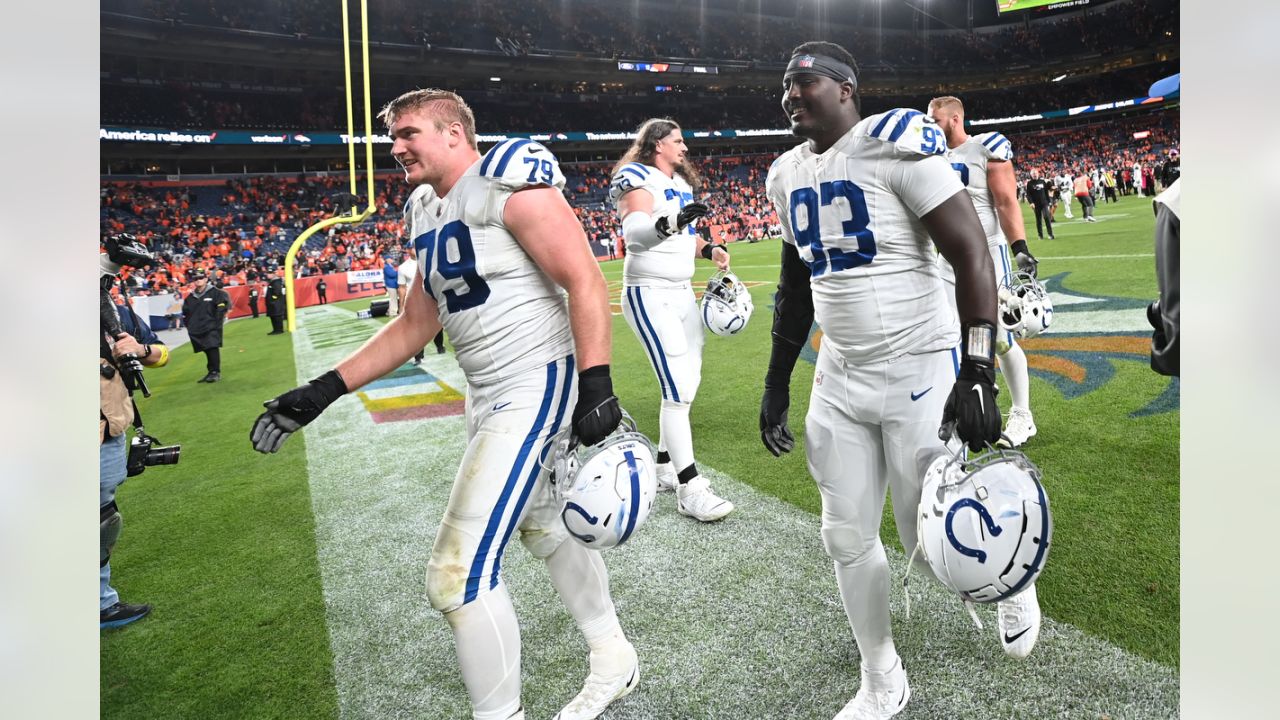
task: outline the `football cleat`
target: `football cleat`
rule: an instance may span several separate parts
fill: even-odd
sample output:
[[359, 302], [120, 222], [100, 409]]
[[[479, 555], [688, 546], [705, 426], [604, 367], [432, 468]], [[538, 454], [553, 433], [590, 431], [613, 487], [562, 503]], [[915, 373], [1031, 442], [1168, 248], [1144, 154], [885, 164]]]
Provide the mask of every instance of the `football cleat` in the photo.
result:
[[883, 672], [868, 671], [864, 665], [861, 670], [861, 684], [854, 698], [835, 716], [834, 720], [888, 720], [903, 710], [910, 698], [910, 690], [905, 670], [899, 657], [895, 657], [895, 664], [889, 671]]
[[622, 673], [607, 675], [601, 674], [598, 669], [605, 659], [593, 651], [590, 658], [591, 672], [587, 678], [581, 691], [555, 716], [554, 720], [593, 720], [601, 715], [610, 704], [632, 692], [638, 684], [640, 678], [638, 659], [634, 646], [627, 642], [623, 651], [630, 657], [613, 659], [615, 664], [622, 664], [626, 668]]
[[1020, 659], [1025, 658], [1030, 654], [1038, 638], [1041, 624], [1041, 613], [1034, 584], [1012, 598], [998, 603], [997, 609], [998, 623], [998, 630], [1003, 648], [1009, 656]]
[[678, 486], [678, 477], [671, 463], [661, 463], [657, 465], [657, 492], [664, 492], [674, 491]]
[[1030, 410], [1015, 407], [1010, 410], [1002, 438], [998, 443], [999, 445], [1016, 448], [1022, 445], [1038, 432]]
[[731, 502], [716, 495], [709, 487], [709, 481], [699, 475], [688, 482], [677, 487], [677, 508], [680, 513], [694, 518], [703, 522], [711, 522], [721, 519], [733, 511], [734, 506]]

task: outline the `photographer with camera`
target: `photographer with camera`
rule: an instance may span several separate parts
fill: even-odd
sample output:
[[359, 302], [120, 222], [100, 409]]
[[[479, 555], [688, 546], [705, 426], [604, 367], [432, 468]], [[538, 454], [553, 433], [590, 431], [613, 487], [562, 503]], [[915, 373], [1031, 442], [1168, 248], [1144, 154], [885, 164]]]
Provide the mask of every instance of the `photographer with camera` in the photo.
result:
[[[148, 465], [177, 463], [179, 447], [151, 447], [156, 440], [145, 433], [132, 398], [132, 391], [140, 390], [149, 395], [141, 367], [160, 367], [168, 362], [169, 350], [127, 303], [116, 305], [110, 295], [121, 265], [139, 266], [153, 259], [131, 235], [111, 237], [104, 244], [109, 252], [100, 255], [101, 279], [100, 328], [100, 629], [120, 627], [146, 616], [152, 608], [148, 605], [120, 603], [119, 594], [110, 584], [110, 554], [121, 532], [122, 520], [115, 499], [117, 490], [127, 477], [140, 473]], [[132, 446], [126, 447], [126, 430], [131, 423], [137, 430]]]
[[182, 316], [194, 352], [205, 352], [206, 358], [207, 374], [197, 382], [212, 383], [220, 381], [220, 350], [222, 343], [223, 325], [231, 304], [229, 294], [210, 282], [204, 269], [195, 269], [193, 276], [193, 288], [183, 303]]

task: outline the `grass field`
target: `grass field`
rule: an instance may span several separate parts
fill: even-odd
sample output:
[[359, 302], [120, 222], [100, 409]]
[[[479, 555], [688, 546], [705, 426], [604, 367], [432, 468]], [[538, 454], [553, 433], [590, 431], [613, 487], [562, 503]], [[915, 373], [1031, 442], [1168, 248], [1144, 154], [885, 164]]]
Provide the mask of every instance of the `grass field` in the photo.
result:
[[[149, 432], [183, 445], [182, 463], [133, 478], [119, 492], [126, 528], [112, 562], [122, 600], [155, 604], [151, 618], [102, 636], [102, 715], [117, 718], [290, 717], [469, 717], [446, 625], [423, 599], [423, 575], [434, 529], [461, 452], [463, 433], [458, 416], [376, 424], [368, 419], [396, 397], [390, 387], [346, 398], [272, 457], [251, 452], [247, 432], [263, 401], [328, 368], [375, 330], [378, 321], [357, 321], [351, 312], [368, 301], [301, 311], [298, 334], [268, 337], [266, 318], [227, 325], [222, 384], [198, 384], [204, 358], [180, 347], [168, 367], [147, 373], [155, 396], [141, 404]], [[894, 588], [895, 632], [912, 677], [913, 700], [903, 717], [1165, 717], [1176, 715], [1179, 605], [1178, 387], [1147, 368], [1143, 305], [1156, 295], [1150, 200], [1129, 198], [1098, 208], [1099, 224], [1059, 223], [1055, 242], [1030, 241], [1055, 300], [1055, 330], [1024, 345], [1033, 371], [1032, 403], [1040, 433], [1025, 449], [1043, 470], [1055, 517], [1055, 545], [1039, 586], [1042, 608], [1053, 622], [1027, 663], [1005, 662], [990, 629], [978, 634], [957, 605], [919, 579], [912, 583], [912, 619], [902, 618], [901, 589]], [[818, 495], [799, 451], [777, 460], [760, 446], [756, 422], [780, 243], [733, 246], [734, 269], [752, 288], [757, 314], [739, 337], [707, 339], [703, 380], [692, 414], [698, 461], [740, 508], [722, 524], [704, 528], [677, 516], [667, 496], [636, 541], [607, 555], [621, 619], [638, 646], [646, 674], [641, 688], [606, 718], [831, 717], [856, 686], [856, 658], [817, 532]], [[575, 692], [585, 670], [585, 647], [549, 592], [544, 571], [513, 543], [503, 568], [522, 619], [528, 717], [549, 717]], [[657, 436], [658, 385], [639, 344], [618, 314], [613, 328], [616, 393], [646, 433]], [[813, 366], [801, 361], [793, 377], [791, 423], [800, 443]], [[429, 356], [425, 366], [439, 382], [461, 390], [463, 383], [450, 355]], [[602, 265], [616, 295], [621, 261]], [[885, 544], [898, 548], [891, 516], [886, 514]], [[710, 263], [701, 263], [695, 284], [710, 276]]]

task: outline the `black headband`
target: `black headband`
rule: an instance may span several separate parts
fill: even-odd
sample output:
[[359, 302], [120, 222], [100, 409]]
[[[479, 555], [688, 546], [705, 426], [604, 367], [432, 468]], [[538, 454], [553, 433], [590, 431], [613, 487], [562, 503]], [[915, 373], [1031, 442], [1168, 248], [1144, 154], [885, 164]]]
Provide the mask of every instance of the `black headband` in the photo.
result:
[[822, 55], [804, 54], [798, 54], [791, 58], [784, 74], [784, 81], [794, 76], [806, 73], [827, 76], [839, 82], [850, 82], [857, 90], [857, 81], [853, 70], [846, 64], [834, 58]]

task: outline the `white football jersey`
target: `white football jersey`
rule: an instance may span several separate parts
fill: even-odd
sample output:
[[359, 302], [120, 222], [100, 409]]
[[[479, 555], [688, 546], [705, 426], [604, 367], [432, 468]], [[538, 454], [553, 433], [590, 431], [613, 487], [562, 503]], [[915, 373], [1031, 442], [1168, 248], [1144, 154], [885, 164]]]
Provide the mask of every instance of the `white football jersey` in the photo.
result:
[[[694, 252], [696, 245], [695, 223], [691, 223], [684, 231], [676, 233], [652, 248], [643, 250], [628, 245], [624, 261], [624, 284], [630, 286], [671, 287], [688, 285], [694, 273]], [[656, 167], [633, 162], [623, 166], [613, 177], [609, 197], [616, 207], [623, 195], [633, 190], [644, 189], [654, 198], [652, 215], [656, 219], [693, 201], [692, 188], [679, 174], [669, 177]]]
[[781, 155], [769, 170], [766, 189], [782, 223], [784, 241], [795, 245], [810, 269], [815, 316], [824, 333], [823, 342], [851, 361], [875, 362], [901, 355], [949, 349], [959, 341], [959, 326], [946, 300], [946, 291], [935, 264], [933, 243], [920, 218], [964, 188], [942, 154], [946, 152], [945, 136], [932, 120], [916, 110], [899, 109], [863, 119], [824, 154], [815, 155], [805, 143]]
[[968, 191], [985, 233], [989, 246], [1007, 241], [999, 223], [993, 197], [988, 183], [987, 170], [989, 161], [1011, 161], [1013, 156], [1012, 148], [1007, 138], [998, 132], [992, 132], [970, 137], [958, 147], [947, 150], [946, 157]]
[[535, 264], [502, 222], [505, 203], [516, 190], [547, 185], [562, 191], [565, 181], [555, 156], [538, 142], [515, 138], [496, 145], [470, 167], [443, 199], [428, 185], [419, 186], [411, 195], [405, 209], [406, 228], [413, 241], [421, 276], [438, 306], [439, 318], [455, 347], [457, 359], [470, 384], [485, 384], [508, 378], [566, 356], [574, 351], [565, 292]]

